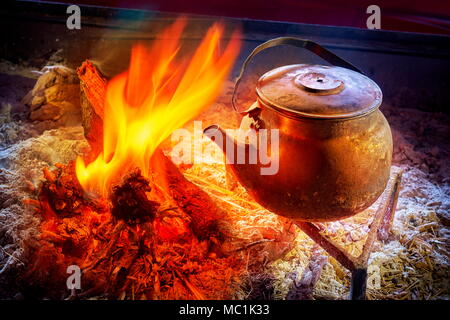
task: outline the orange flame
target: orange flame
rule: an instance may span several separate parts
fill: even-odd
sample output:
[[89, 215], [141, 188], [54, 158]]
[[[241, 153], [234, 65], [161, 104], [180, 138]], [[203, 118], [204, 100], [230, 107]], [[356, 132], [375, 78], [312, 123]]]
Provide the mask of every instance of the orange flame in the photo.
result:
[[159, 144], [175, 130], [194, 118], [216, 99], [239, 51], [240, 42], [235, 31], [223, 52], [219, 51], [219, 43], [224, 31], [223, 25], [214, 24], [209, 30], [190, 60], [176, 61], [179, 45], [179, 40], [185, 25], [185, 19], [179, 19], [171, 26], [162, 32], [158, 39], [150, 48], [140, 44], [133, 46], [129, 69], [111, 80], [108, 84], [104, 112], [104, 121], [103, 152], [92, 162], [87, 165], [81, 157], [76, 158], [76, 176], [85, 191], [103, 195], [108, 194], [112, 185], [128, 171], [138, 167], [144, 176], [148, 176], [150, 172], [150, 158]]

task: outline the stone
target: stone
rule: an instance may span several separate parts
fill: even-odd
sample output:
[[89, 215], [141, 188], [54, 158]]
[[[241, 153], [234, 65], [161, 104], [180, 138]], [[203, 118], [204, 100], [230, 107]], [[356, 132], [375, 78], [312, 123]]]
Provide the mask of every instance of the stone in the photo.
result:
[[46, 104], [42, 106], [35, 110], [30, 113], [30, 120], [35, 121], [56, 120], [60, 119], [61, 118], [62, 112], [61, 108], [57, 105], [50, 104]]
[[79, 124], [81, 121], [80, 88], [78, 77], [75, 71], [64, 66], [50, 66], [44, 68], [33, 89], [26, 95], [22, 101], [30, 108], [30, 113], [29, 118], [33, 121], [56, 121], [62, 125], [70, 125]]

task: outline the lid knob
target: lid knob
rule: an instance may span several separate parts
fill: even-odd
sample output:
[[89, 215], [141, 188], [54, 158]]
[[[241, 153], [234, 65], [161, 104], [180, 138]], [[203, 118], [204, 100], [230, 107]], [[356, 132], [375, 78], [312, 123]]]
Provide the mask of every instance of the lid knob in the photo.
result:
[[328, 74], [321, 73], [317, 72], [308, 72], [300, 74], [296, 77], [294, 79], [295, 84], [301, 88], [313, 92], [319, 92], [323, 94], [333, 94], [341, 91], [344, 86], [344, 82]]

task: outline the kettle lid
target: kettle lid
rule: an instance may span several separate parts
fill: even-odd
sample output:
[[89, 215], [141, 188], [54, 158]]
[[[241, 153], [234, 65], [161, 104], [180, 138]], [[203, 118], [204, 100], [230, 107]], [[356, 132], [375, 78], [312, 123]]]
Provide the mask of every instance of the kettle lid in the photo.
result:
[[295, 64], [281, 67], [271, 70], [259, 78], [256, 89], [259, 100], [266, 106], [293, 117], [300, 117], [330, 119], [343, 119], [357, 117], [369, 113], [380, 106], [382, 99], [382, 92], [378, 85], [369, 78], [360, 73], [345, 68], [334, 66]]

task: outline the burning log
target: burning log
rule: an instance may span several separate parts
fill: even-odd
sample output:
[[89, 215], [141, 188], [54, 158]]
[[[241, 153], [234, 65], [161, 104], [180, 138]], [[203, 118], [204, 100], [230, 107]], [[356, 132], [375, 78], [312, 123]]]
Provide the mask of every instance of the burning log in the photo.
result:
[[73, 162], [68, 165], [56, 164], [56, 170], [51, 171], [46, 168], [43, 173], [45, 180], [40, 186], [39, 199], [40, 204], [45, 206], [42, 211], [44, 215], [44, 218], [50, 218], [59, 217], [63, 218], [75, 215], [81, 215], [84, 206], [90, 206], [99, 212], [103, 212], [106, 210], [105, 206], [101, 201], [93, 200], [88, 200], [84, 197], [84, 193], [76, 177]]
[[135, 223], [151, 220], [155, 217], [155, 213], [160, 206], [158, 202], [149, 200], [146, 193], [151, 191], [150, 181], [141, 175], [140, 170], [136, 169], [135, 171], [126, 176], [122, 184], [114, 187], [111, 197], [112, 210], [111, 211], [112, 215], [117, 218], [128, 222]]
[[170, 195], [179, 207], [191, 217], [191, 223], [194, 233], [201, 239], [213, 238], [219, 237], [217, 222], [224, 214], [204, 191], [197, 186], [187, 180], [170, 159], [165, 156], [162, 151], [158, 150], [152, 158], [152, 167], [155, 168], [155, 180], [162, 184], [165, 190], [168, 190]]
[[[196, 235], [203, 239], [213, 236], [214, 240], [218, 236], [217, 225], [217, 220], [225, 214], [223, 213], [204, 191], [186, 179], [172, 161], [166, 157], [162, 151], [157, 150], [151, 159], [151, 165], [155, 178], [155, 182], [163, 187], [169, 194], [180, 208], [190, 215], [192, 227]], [[85, 101], [82, 100], [82, 111], [83, 125], [85, 129], [85, 135], [96, 156], [102, 147], [102, 131], [103, 105], [105, 100], [107, 81], [90, 61], [86, 60], [78, 70], [82, 92], [81, 95]], [[117, 190], [122, 190], [121, 187]]]
[[103, 120], [103, 115], [104, 109], [103, 105], [105, 100], [107, 80], [89, 60], [86, 60], [77, 70], [78, 75], [80, 80], [81, 89], [90, 105], [95, 113]]
[[59, 214], [63, 214], [64, 212], [79, 213], [80, 205], [83, 200], [83, 193], [75, 176], [72, 170], [72, 174], [64, 175], [62, 173], [63, 166], [59, 164], [56, 172], [52, 172], [47, 169], [44, 169], [44, 176], [46, 180], [43, 183], [41, 187], [40, 198], [41, 202], [48, 203], [49, 207], [46, 213]]
[[103, 118], [104, 104], [106, 92], [107, 80], [89, 60], [86, 60], [77, 71], [80, 82], [80, 99], [82, 115], [82, 124], [85, 131], [85, 135], [92, 148], [91, 157], [94, 158], [99, 154], [103, 146]]

